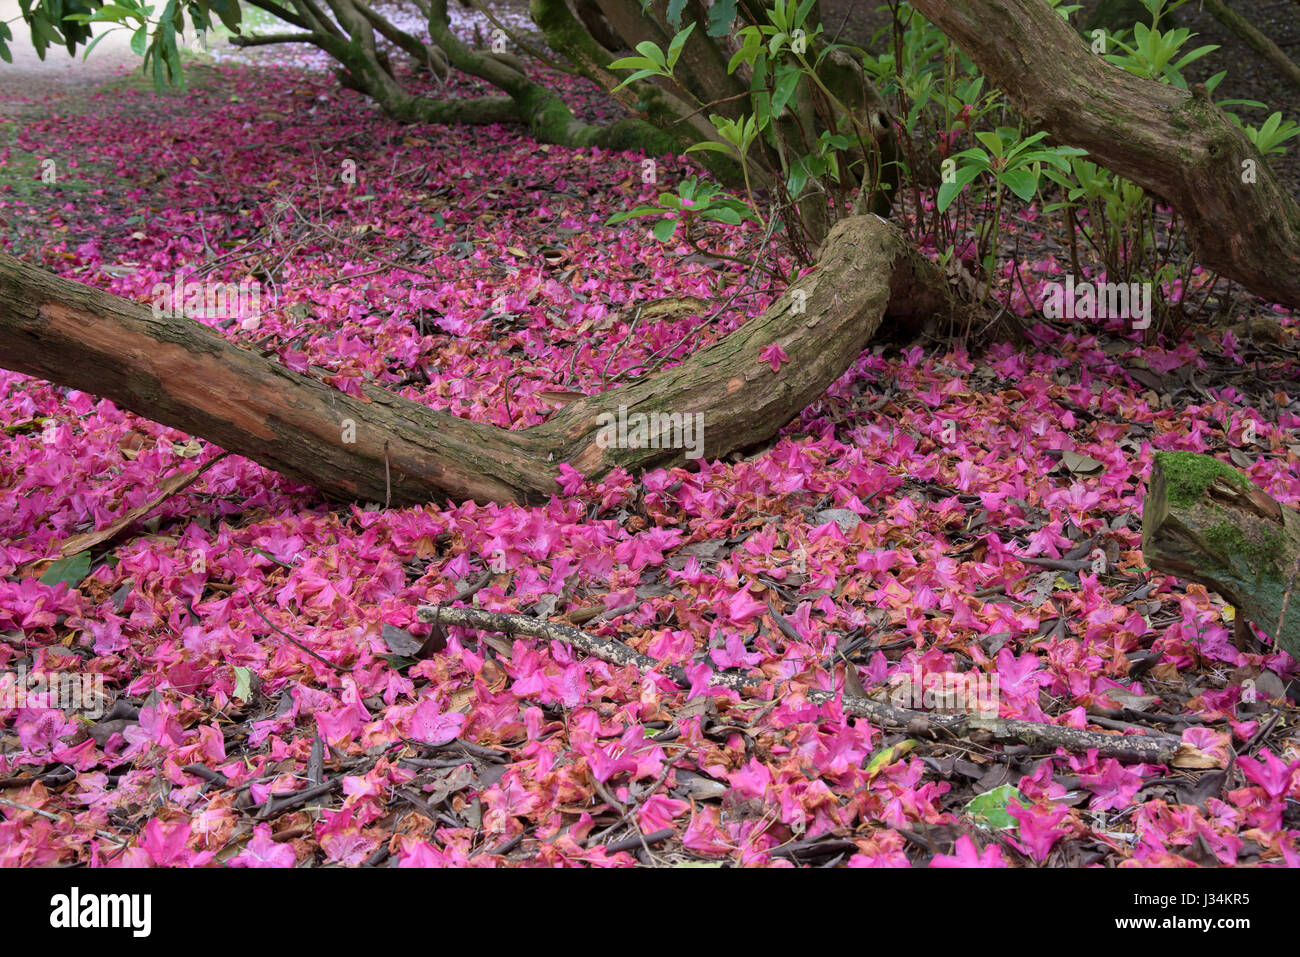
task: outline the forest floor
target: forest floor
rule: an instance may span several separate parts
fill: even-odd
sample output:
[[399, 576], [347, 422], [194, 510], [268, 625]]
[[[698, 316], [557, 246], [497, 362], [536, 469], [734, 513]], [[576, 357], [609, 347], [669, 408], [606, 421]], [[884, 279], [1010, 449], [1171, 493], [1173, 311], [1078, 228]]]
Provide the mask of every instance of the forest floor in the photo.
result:
[[[0, 371], [0, 683], [0, 864], [334, 865], [1155, 865], [1300, 863], [1300, 756], [1291, 658], [1258, 640], [1244, 653], [1231, 644], [1234, 610], [1200, 587], [1150, 574], [1140, 555], [1141, 496], [1157, 450], [1216, 453], [1284, 503], [1300, 503], [1300, 326], [1289, 311], [1239, 297], [1223, 317], [1190, 317], [1147, 345], [1120, 324], [1039, 320], [1028, 304], [1064, 268], [1033, 209], [1021, 209], [1008, 227], [1030, 244], [1020, 296], [1007, 295], [1030, 341], [967, 346], [948, 337], [875, 345], [770, 445], [743, 456], [593, 483], [571, 473], [546, 507], [333, 505], [244, 459], [223, 457], [177, 494], [165, 492], [221, 451], [87, 395]], [[599, 392], [676, 361], [755, 316], [777, 294], [738, 268], [603, 222], [690, 172], [683, 163], [661, 162], [659, 187], [642, 185], [639, 156], [539, 145], [514, 128], [399, 127], [306, 60], [236, 63], [193, 63], [189, 90], [158, 96], [135, 78], [65, 91], [0, 119], [0, 241], [11, 254], [142, 303], [178, 277], [262, 283], [263, 310], [205, 322], [295, 368], [324, 367], [343, 390], [369, 379], [439, 409], [516, 429], [545, 420], [555, 391]], [[912, 739], [807, 700], [808, 690], [843, 688], [846, 661], [865, 688], [920, 690], [959, 676], [1008, 718], [1180, 736], [1180, 758], [1162, 767], [1036, 746]], [[417, 607], [456, 600], [582, 625], [700, 677], [691, 692], [548, 644], [419, 623]], [[16, 699], [18, 672], [95, 680], [80, 714]], [[760, 670], [783, 690], [766, 702], [702, 686], [709, 669]], [[607, 109], [587, 86], [559, 80], [567, 98], [588, 116]], [[758, 237], [744, 230], [716, 237], [721, 249], [753, 250]], [[64, 556], [75, 534], [103, 537]]]

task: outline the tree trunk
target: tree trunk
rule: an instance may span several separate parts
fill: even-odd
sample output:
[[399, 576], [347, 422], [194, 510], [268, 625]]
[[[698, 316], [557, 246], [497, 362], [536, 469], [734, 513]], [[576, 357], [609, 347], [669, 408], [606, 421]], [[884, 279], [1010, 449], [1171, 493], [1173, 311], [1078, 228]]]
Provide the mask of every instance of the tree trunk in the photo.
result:
[[1200, 91], [1196, 95], [1126, 73], [1094, 54], [1059, 14], [1040, 0], [914, 0], [914, 6], [954, 41], [1012, 101], [1032, 126], [1049, 130], [1059, 142], [1088, 150], [1096, 162], [1146, 188], [1178, 211], [1189, 225], [1200, 263], [1238, 281], [1264, 299], [1300, 308], [1300, 207], [1274, 179], [1263, 157], [1238, 128]]
[[1238, 622], [1252, 621], [1289, 654], [1300, 659], [1300, 599], [1291, 601], [1300, 565], [1300, 512], [1279, 504], [1238, 471], [1212, 457], [1183, 451], [1156, 454], [1142, 513], [1144, 559], [1152, 570], [1203, 584], [1233, 605]]
[[595, 0], [575, 0], [574, 7], [577, 16], [581, 21], [586, 31], [594, 41], [604, 47], [607, 51], [616, 52], [623, 49], [623, 44], [619, 37], [615, 34]]
[[[147, 306], [51, 275], [0, 252], [0, 366], [104, 397], [152, 420], [187, 431], [337, 498], [401, 505], [448, 498], [503, 502], [543, 502], [559, 490], [556, 481], [562, 462], [595, 479], [617, 466], [632, 470], [685, 463], [688, 451], [716, 458], [769, 437], [818, 396], [854, 362], [886, 314], [919, 320], [951, 305], [936, 268], [907, 245], [897, 228], [869, 215], [844, 221], [833, 231], [820, 267], [793, 283], [766, 312], [681, 364], [624, 387], [571, 404], [542, 425], [519, 431], [501, 429], [432, 410], [372, 385], [360, 400], [231, 343], [202, 324], [183, 317], [155, 317]], [[654, 444], [639, 445], [638, 414], [673, 430]], [[776, 372], [761, 353], [775, 343], [789, 359]], [[688, 437], [685, 424], [703, 424]]]
[[[649, 155], [662, 155], [675, 152], [682, 148], [678, 138], [639, 118], [623, 118], [606, 127], [586, 124], [575, 116], [562, 98], [550, 88], [534, 82], [493, 54], [473, 50], [453, 34], [447, 14], [447, 0], [430, 0], [428, 25], [431, 39], [445, 54], [451, 66], [460, 71], [484, 80], [507, 93], [516, 105], [519, 117], [529, 128], [534, 137], [542, 142], [578, 147], [595, 146], [614, 149], [642, 149]], [[403, 106], [418, 110], [422, 98], [406, 96]], [[400, 119], [419, 118], [389, 111], [390, 116]], [[331, 54], [341, 59], [343, 55], [330, 49]], [[341, 5], [347, 0], [334, 0]]]
[[[631, 113], [642, 116], [655, 126], [672, 131], [675, 138], [674, 152], [684, 153], [692, 144], [705, 140], [720, 141], [716, 130], [703, 111], [653, 82], [639, 81], [616, 90], [627, 74], [613, 72], [608, 66], [616, 59], [597, 43], [584, 24], [576, 18], [564, 0], [530, 0], [530, 14], [551, 48], [566, 57], [578, 72], [608, 92], [610, 96]], [[739, 167], [728, 158], [712, 153], [697, 153], [694, 157], [727, 184], [736, 185], [743, 182]]]

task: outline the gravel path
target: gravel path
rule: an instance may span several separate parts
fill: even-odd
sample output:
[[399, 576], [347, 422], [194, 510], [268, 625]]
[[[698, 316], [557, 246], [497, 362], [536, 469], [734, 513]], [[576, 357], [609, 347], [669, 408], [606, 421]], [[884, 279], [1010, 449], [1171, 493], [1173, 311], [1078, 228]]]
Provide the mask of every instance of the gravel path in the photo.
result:
[[[46, 108], [46, 97], [63, 95], [116, 78], [140, 68], [140, 59], [129, 48], [130, 33], [125, 28], [112, 31], [98, 44], [87, 59], [82, 59], [83, 47], [74, 58], [63, 47], [47, 49], [44, 61], [38, 58], [32, 45], [30, 29], [18, 19], [20, 12], [18, 0], [0, 0], [0, 20], [8, 21], [15, 39], [9, 44], [14, 63], [0, 62], [0, 115]], [[108, 32], [111, 24], [95, 24], [94, 33]]]

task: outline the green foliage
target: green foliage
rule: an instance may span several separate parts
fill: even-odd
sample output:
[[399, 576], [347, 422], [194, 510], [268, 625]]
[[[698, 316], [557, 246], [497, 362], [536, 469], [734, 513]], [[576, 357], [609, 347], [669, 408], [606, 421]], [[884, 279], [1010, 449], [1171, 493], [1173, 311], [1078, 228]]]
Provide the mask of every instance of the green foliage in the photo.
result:
[[1082, 4], [1073, 4], [1062, 6], [1062, 0], [1048, 0], [1049, 5], [1056, 9], [1063, 19], [1068, 20], [1071, 15], [1082, 8]]
[[[35, 4], [32, 0], [20, 0], [19, 5], [23, 18], [30, 28], [33, 47], [39, 58], [43, 60], [47, 49], [52, 45], [66, 47], [70, 53], [74, 52], [77, 45], [89, 38], [89, 28], [74, 19], [78, 16], [93, 11], [94, 5], [83, 0], [41, 0]], [[11, 63], [11, 54], [5, 41], [12, 40], [12, 34], [6, 24], [0, 34], [0, 58]]]
[[1262, 155], [1281, 154], [1287, 152], [1281, 144], [1288, 140], [1300, 135], [1300, 124], [1289, 120], [1283, 122], [1281, 112], [1273, 112], [1260, 128], [1245, 124], [1234, 114], [1228, 114], [1243, 130]]
[[[873, 41], [880, 53], [866, 60], [868, 71], [887, 98], [896, 104], [903, 164], [914, 185], [912, 237], [919, 245], [935, 247], [946, 265], [960, 249], [975, 252], [967, 265], [991, 274], [1000, 234], [1004, 199], [1008, 193], [1026, 202], [1051, 192], [1045, 211], [1064, 213], [1074, 268], [1079, 272], [1076, 235], [1112, 281], [1149, 281], [1162, 288], [1189, 287], [1193, 262], [1177, 216], [1159, 211], [1144, 189], [1089, 162], [1084, 151], [1047, 145], [1039, 133], [1027, 138], [1000, 92], [986, 89], [983, 76], [940, 32], [907, 3], [889, 3], [894, 22]], [[1149, 79], [1187, 89], [1183, 71], [1214, 48], [1191, 46], [1191, 31], [1165, 28], [1162, 22], [1182, 1], [1142, 0], [1148, 22], [1106, 36], [1107, 60], [1119, 67]], [[1300, 127], [1276, 115], [1257, 128], [1242, 125], [1261, 152], [1280, 152], [1286, 142], [1300, 134]], [[928, 215], [918, 186], [937, 185], [933, 211]], [[1066, 20], [1079, 6], [1048, 0]], [[1219, 72], [1205, 83], [1211, 94], [1225, 75]], [[1170, 317], [1168, 303], [1161, 303], [1162, 323]]]
[[[836, 209], [847, 209], [851, 188], [876, 189], [881, 160], [873, 133], [863, 131], [863, 124], [824, 81], [820, 73], [827, 57], [846, 50], [850, 57], [860, 57], [863, 52], [842, 45], [821, 43], [823, 28], [810, 20], [814, 0], [776, 0], [764, 10], [761, 22], [747, 22], [735, 32], [739, 44], [728, 65], [729, 74], [745, 76], [749, 84], [749, 110], [738, 115], [710, 114], [710, 121], [717, 135], [690, 146], [686, 152], [707, 151], [725, 154], [735, 160], [745, 180], [751, 218], [763, 223], [751, 184], [756, 173], [765, 172], [764, 181], [778, 184], [773, 206], [782, 212], [786, 239], [797, 257], [807, 262], [808, 250], [791, 237], [801, 234], [800, 204], [829, 202]], [[634, 71], [619, 86], [654, 76], [672, 80], [676, 57], [650, 43], [637, 46], [638, 56], [619, 59], [612, 67]], [[736, 20], [737, 4], [728, 0], [711, 6], [708, 32], [714, 36]], [[673, 40], [676, 45], [695, 25], [690, 23]], [[692, 93], [679, 83], [677, 95], [689, 99]], [[671, 7], [667, 10], [670, 25], [679, 26]], [[664, 235], [673, 235], [666, 225]]]
[[40, 577], [39, 581], [43, 584], [52, 586], [62, 582], [66, 583], [69, 588], [76, 588], [85, 578], [89, 574], [91, 563], [91, 554], [89, 550], [85, 550], [74, 555], [55, 560]]
[[688, 148], [687, 152], [709, 150], [733, 154], [739, 159], [744, 162], [754, 141], [757, 137], [759, 130], [755, 116], [745, 116], [735, 121], [715, 114], [709, 117], [723, 142], [705, 141], [695, 144]]
[[937, 207], [941, 212], [947, 208], [960, 190], [982, 173], [993, 177], [995, 188], [1004, 187], [1026, 202], [1032, 200], [1037, 193], [1044, 163], [1065, 173], [1070, 170], [1070, 157], [1086, 155], [1086, 150], [1072, 147], [1063, 147], [1030, 149], [1047, 136], [1043, 131], [1025, 138], [1017, 128], [999, 127], [995, 132], [977, 131], [974, 135], [985, 148], [973, 147], [955, 154], [952, 159], [960, 162], [952, 180], [943, 182], [939, 188]]
[[[737, 0], [715, 0], [708, 12], [707, 36], [720, 37], [730, 32], [731, 26], [737, 15]], [[669, 0], [665, 12], [665, 19], [674, 30], [681, 30], [686, 0]], [[651, 11], [651, 0], [641, 0], [642, 12], [648, 16]]]
[[1008, 808], [1013, 804], [1026, 808], [1028, 802], [1013, 784], [1005, 784], [978, 795], [966, 804], [964, 810], [978, 825], [993, 829], [1004, 830], [1013, 829], [1018, 826], [1017, 820], [1010, 815]]
[[656, 204], [643, 204], [633, 209], [615, 214], [605, 224], [614, 225], [631, 219], [652, 216], [661, 217], [652, 230], [656, 238], [663, 242], [669, 241], [675, 234], [679, 225], [690, 227], [699, 222], [709, 222], [735, 226], [748, 219], [754, 221], [757, 217], [748, 205], [713, 184], [703, 183], [693, 177], [679, 182], [676, 193], [660, 192]]
[[[1191, 251], [1182, 237], [1183, 225], [1175, 214], [1160, 215], [1152, 198], [1139, 186], [1076, 156], [1067, 171], [1047, 171], [1046, 177], [1060, 187], [1060, 200], [1045, 207], [1046, 212], [1065, 211], [1069, 214], [1070, 230], [1076, 230], [1105, 269], [1108, 280], [1122, 282], [1149, 281], [1159, 288], [1188, 287], [1194, 265]], [[1140, 0], [1151, 21], [1105, 35], [1106, 60], [1132, 74], [1187, 90], [1189, 84], [1182, 71], [1217, 47], [1208, 44], [1183, 52], [1194, 34], [1184, 28], [1161, 30], [1162, 22], [1186, 0], [1170, 3], [1160, 0]], [[1233, 112], [1225, 110], [1264, 155], [1285, 152], [1283, 143], [1300, 134], [1300, 126], [1275, 113], [1260, 127], [1244, 124]], [[1223, 70], [1205, 80], [1206, 92], [1212, 95], [1227, 73]], [[1173, 308], [1158, 299], [1162, 327], [1172, 318]], [[1222, 100], [1217, 106], [1240, 105], [1263, 108], [1263, 104], [1249, 100]]]
[[733, 23], [737, 15], [737, 5], [736, 0], [715, 0], [709, 11], [709, 25], [706, 32], [709, 37], [720, 37], [728, 35], [731, 31]]
[[1179, 56], [1183, 47], [1193, 35], [1187, 28], [1177, 28], [1163, 33], [1156, 27], [1138, 23], [1132, 29], [1132, 42], [1128, 43], [1121, 39], [1122, 34], [1114, 34], [1109, 39], [1108, 47], [1118, 47], [1121, 52], [1105, 54], [1104, 59], [1135, 75], [1171, 84], [1185, 90], [1187, 84], [1182, 72], [1185, 67], [1218, 48], [1218, 45], [1203, 45]]
[[[971, 61], [952, 45], [944, 34], [907, 3], [894, 4], [892, 24], [878, 33], [872, 44], [883, 52], [865, 59], [866, 69], [899, 119], [902, 169], [914, 182], [930, 180], [929, 170], [937, 165], [949, 172], [944, 209], [928, 220], [922, 210], [913, 227], [913, 237], [919, 244], [928, 241], [950, 253], [955, 239], [969, 227], [966, 205], [949, 214], [952, 197], [963, 191], [951, 184], [954, 164], [943, 165], [957, 139], [980, 125], [1004, 126], [1009, 117], [1002, 94], [985, 88], [985, 80]], [[980, 172], [973, 167], [961, 173], [961, 187], [971, 184]], [[982, 202], [986, 191], [977, 184], [970, 198], [975, 206]]]
[[659, 76], [672, 78], [674, 67], [678, 60], [687, 40], [695, 27], [694, 22], [675, 35], [666, 52], [662, 51], [653, 41], [643, 41], [637, 44], [636, 48], [640, 56], [621, 58], [610, 63], [610, 68], [623, 70], [630, 69], [636, 71], [613, 89], [618, 90], [627, 85], [650, 76]]
[[1079, 156], [1072, 159], [1067, 169], [1048, 171], [1046, 177], [1061, 188], [1062, 200], [1045, 206], [1044, 211], [1081, 210], [1087, 214], [1078, 230], [1104, 265], [1109, 278], [1116, 281], [1133, 281], [1142, 270], [1146, 252], [1154, 246], [1153, 203], [1141, 187]]
[[[986, 179], [991, 187], [992, 213], [983, 217], [977, 230], [977, 254], [986, 273], [992, 273], [994, 264], [989, 250], [997, 249], [1002, 219], [1003, 189], [1007, 190], [1024, 202], [1030, 202], [1038, 193], [1044, 169], [1060, 174], [1069, 171], [1071, 160], [1087, 154], [1084, 150], [1066, 146], [1046, 147], [1038, 145], [1047, 137], [1044, 131], [1025, 137], [1018, 127], [999, 127], [994, 131], [975, 131], [973, 135], [981, 144], [957, 153], [944, 162], [936, 206], [937, 213], [943, 215], [961, 191], [979, 179]], [[949, 257], [955, 250], [951, 244], [946, 251]]]
[[[960, 251], [971, 268], [992, 274], [1008, 195], [1028, 204], [1044, 196], [1047, 211], [1065, 214], [1076, 272], [1078, 236], [1113, 280], [1187, 285], [1192, 262], [1175, 217], [1162, 214], [1142, 189], [1090, 163], [1083, 151], [1050, 144], [1042, 132], [1027, 134], [1005, 99], [947, 37], [906, 2], [888, 0], [891, 23], [873, 45], [878, 54], [830, 41], [813, 19], [814, 0], [771, 0], [742, 7], [734, 0], [719, 0], [689, 11], [685, 0], [668, 0], [661, 12], [674, 34], [665, 49], [647, 40], [611, 67], [629, 72], [616, 89], [651, 79], [709, 118], [714, 132], [686, 150], [720, 153], [735, 161], [746, 185], [744, 200], [689, 179], [657, 202], [614, 216], [611, 223], [654, 214], [654, 233], [667, 242], [680, 226], [737, 225], [748, 219], [768, 227], [767, 210], [780, 217], [772, 230], [800, 262], [809, 262], [812, 232], [848, 212], [859, 189], [858, 203], [910, 179], [913, 215], [903, 222], [918, 245], [934, 247], [945, 264]], [[182, 83], [178, 38], [186, 28], [209, 30], [216, 19], [233, 33], [241, 28], [239, 0], [18, 0], [39, 56], [52, 44], [93, 49], [92, 23], [131, 30], [131, 44], [158, 86]], [[1215, 48], [1191, 45], [1192, 32], [1168, 25], [1168, 14], [1186, 0], [1140, 0], [1150, 20], [1106, 36], [1106, 60], [1132, 73], [1185, 90], [1184, 70]], [[674, 75], [686, 45], [734, 32], [738, 43], [727, 69], [750, 87], [744, 109], [702, 102]], [[844, 63], [858, 63], [883, 96], [897, 124], [898, 166], [888, 166], [878, 141], [882, 111], [863, 107], [858, 92], [843, 93]], [[1233, 118], [1263, 155], [1275, 155], [1300, 134], [1300, 125], [1275, 112], [1257, 127]], [[1067, 21], [1079, 4], [1045, 0]], [[0, 22], [0, 58], [8, 58], [9, 27]], [[1211, 94], [1225, 76], [1220, 72], [1205, 82]], [[765, 191], [761, 208], [753, 186], [760, 176]], [[1263, 106], [1249, 101], [1224, 101], [1218, 105]], [[856, 102], [851, 109], [837, 91]]]

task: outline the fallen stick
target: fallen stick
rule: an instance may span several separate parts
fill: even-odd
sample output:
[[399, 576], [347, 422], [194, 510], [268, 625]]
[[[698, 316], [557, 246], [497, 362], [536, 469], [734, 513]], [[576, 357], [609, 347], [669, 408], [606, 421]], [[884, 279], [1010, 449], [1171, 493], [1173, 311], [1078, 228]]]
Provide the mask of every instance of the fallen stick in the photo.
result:
[[298, 807], [314, 799], [340, 790], [344, 779], [340, 776], [329, 781], [281, 796], [272, 795], [259, 814], [256, 815], [256, 820], [261, 821], [269, 820]]
[[[1044, 723], [983, 716], [969, 713], [937, 714], [904, 709], [866, 697], [810, 688], [806, 697], [818, 705], [839, 699], [844, 713], [864, 718], [881, 727], [905, 731], [911, 735], [935, 737], [940, 731], [959, 739], [973, 731], [986, 733], [994, 740], [1064, 748], [1075, 753], [1096, 749], [1101, 756], [1154, 764], [1169, 764], [1174, 758], [1181, 739], [1161, 734], [1124, 735], [1082, 730]], [[601, 660], [620, 666], [633, 665], [643, 674], [653, 671], [665, 675], [684, 688], [692, 685], [683, 670], [640, 653], [620, 641], [591, 635], [569, 625], [542, 621], [518, 613], [489, 611], [470, 607], [428, 606], [417, 609], [417, 617], [422, 621], [563, 642]], [[709, 684], [752, 695], [770, 681], [757, 676], [714, 671]]]
[[105, 528], [71, 536], [60, 544], [56, 556], [29, 562], [17, 571], [19, 575], [26, 575], [46, 570], [52, 561], [68, 557], [113, 542], [132, 525], [148, 515], [161, 504], [188, 488], [213, 466], [229, 456], [230, 452], [221, 452], [196, 469], [169, 476], [160, 483], [161, 492], [145, 503], [126, 512]]
[[[6, 799], [0, 797], [0, 805], [11, 807], [23, 811], [29, 812], [56, 823], [62, 823], [62, 819], [57, 814], [38, 808]], [[128, 843], [119, 836], [101, 829], [94, 829], [94, 832], [98, 837], [124, 847]]]
[[677, 834], [671, 827], [647, 834], [638, 834], [603, 845], [606, 854], [612, 854], [639, 849], [644, 845], [651, 845], [663, 842]]

